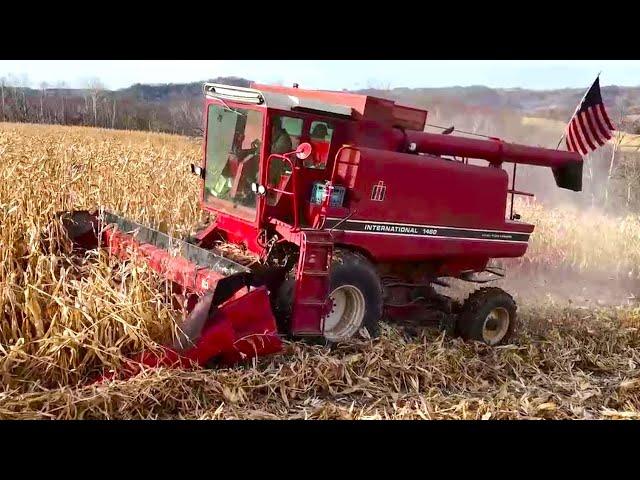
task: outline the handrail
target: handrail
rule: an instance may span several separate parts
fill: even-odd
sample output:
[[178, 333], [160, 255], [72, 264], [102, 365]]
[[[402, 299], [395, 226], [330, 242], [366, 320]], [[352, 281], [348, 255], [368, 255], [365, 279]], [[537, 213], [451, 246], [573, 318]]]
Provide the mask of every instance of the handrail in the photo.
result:
[[340, 155], [343, 150], [348, 150], [348, 149], [356, 151], [360, 151], [359, 150], [358, 148], [351, 145], [342, 145], [335, 154], [331, 177], [330, 181], [332, 185], [336, 174], [336, 170], [338, 165], [338, 160]]
[[510, 210], [510, 214], [509, 219], [514, 221], [514, 199], [515, 195], [520, 195], [524, 196], [535, 197], [535, 195], [531, 193], [526, 192], [517, 190], [515, 188], [516, 175], [518, 162], [513, 161], [513, 165], [512, 184], [511, 189], [507, 189], [507, 194], [511, 195]]
[[[356, 147], [351, 145], [346, 144], [341, 146], [338, 150], [335, 155], [334, 160], [332, 171], [325, 197], [323, 203], [321, 207], [321, 216], [326, 216], [327, 209], [329, 208], [331, 198], [334, 187], [334, 181], [337, 171], [338, 163], [348, 164], [344, 162], [339, 162], [340, 155], [343, 150], [352, 150], [357, 152], [360, 150]], [[355, 211], [346, 217], [348, 218], [353, 215]], [[358, 166], [358, 164], [353, 164], [349, 163], [348, 165]]]
[[513, 190], [511, 189], [506, 192], [510, 194], [520, 195], [524, 196], [535, 197], [535, 194], [527, 192], [517, 190]]
[[[296, 153], [295, 151], [290, 153], [282, 155], [280, 154], [270, 154], [266, 163], [266, 175], [267, 191], [269, 190], [286, 195], [293, 196], [294, 220], [294, 231], [299, 228], [298, 196], [297, 193], [297, 170], [298, 168], [288, 156]], [[269, 174], [271, 162], [273, 157], [282, 159], [290, 164], [292, 171], [293, 192], [285, 191], [274, 187], [270, 185]]]

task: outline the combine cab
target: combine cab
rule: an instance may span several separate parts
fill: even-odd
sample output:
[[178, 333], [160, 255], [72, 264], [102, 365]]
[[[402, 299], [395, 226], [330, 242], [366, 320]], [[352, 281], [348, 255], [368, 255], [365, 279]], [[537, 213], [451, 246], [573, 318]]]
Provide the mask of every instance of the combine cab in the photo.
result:
[[[483, 283], [482, 274], [498, 278], [503, 274], [489, 267], [491, 259], [524, 256], [534, 226], [519, 220], [513, 209], [513, 196], [525, 193], [515, 190], [515, 168], [518, 163], [551, 168], [558, 187], [581, 190], [582, 159], [578, 154], [506, 143], [499, 139], [477, 140], [459, 136], [424, 133], [428, 112], [370, 96], [259, 85], [248, 88], [205, 84], [205, 146], [201, 165], [192, 165], [192, 172], [202, 180], [201, 207], [215, 215], [215, 220], [187, 243], [110, 213], [77, 212], [63, 217], [69, 234], [79, 249], [103, 247], [123, 259], [134, 252], [183, 293], [189, 313], [183, 328], [185, 336], [161, 356], [145, 357], [140, 361], [150, 365], [181, 361], [206, 365], [212, 360], [227, 362], [275, 352], [281, 348], [280, 336], [338, 342], [363, 334], [376, 337], [381, 319], [408, 317], [426, 322], [437, 311], [438, 324], [452, 333], [493, 345], [506, 341], [514, 327], [516, 307], [511, 297], [499, 288], [481, 288], [460, 305], [435, 292], [433, 285], [445, 284], [448, 277]], [[260, 260], [247, 267], [215, 250], [220, 242], [238, 245]], [[513, 184], [502, 166], [508, 161], [514, 166]], [[469, 159], [486, 160], [486, 165], [471, 165]], [[507, 215], [507, 196], [511, 196], [511, 212]]]

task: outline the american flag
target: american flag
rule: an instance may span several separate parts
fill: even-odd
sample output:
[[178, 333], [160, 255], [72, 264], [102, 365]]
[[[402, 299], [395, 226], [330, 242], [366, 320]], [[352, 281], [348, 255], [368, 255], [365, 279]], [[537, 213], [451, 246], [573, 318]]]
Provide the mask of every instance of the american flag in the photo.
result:
[[612, 133], [615, 129], [606, 112], [601, 95], [600, 86], [598, 77], [588, 91], [569, 122], [565, 131], [565, 139], [568, 150], [585, 155], [603, 145], [612, 137]]

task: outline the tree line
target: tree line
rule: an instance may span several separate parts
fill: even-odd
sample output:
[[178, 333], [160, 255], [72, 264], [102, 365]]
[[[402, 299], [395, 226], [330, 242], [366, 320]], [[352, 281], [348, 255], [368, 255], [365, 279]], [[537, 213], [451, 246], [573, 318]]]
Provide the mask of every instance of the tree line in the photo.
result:
[[[62, 84], [51, 86], [43, 83], [37, 88], [30, 87], [25, 79], [0, 78], [0, 121], [56, 124], [118, 129], [154, 131], [198, 137], [202, 136], [203, 111], [202, 82], [180, 85], [137, 85], [118, 91], [108, 91], [98, 79], [88, 81], [84, 89], [71, 89]], [[620, 144], [626, 133], [640, 131], [635, 109], [620, 101], [612, 105], [611, 113], [621, 132], [607, 145], [585, 157], [584, 189], [582, 194], [576, 196], [552, 187], [551, 173], [545, 169], [520, 167], [518, 177], [523, 187], [537, 193], [540, 199], [552, 202], [563, 201], [607, 208], [640, 211], [640, 152], [619, 149]], [[455, 125], [456, 129], [504, 138], [504, 140], [554, 149], [562, 132], [522, 124], [520, 113], [506, 109], [490, 109], [474, 107], [445, 99], [432, 99], [427, 105], [425, 99], [417, 97], [411, 103], [429, 109], [429, 123], [446, 126]], [[246, 87], [251, 83], [243, 78], [227, 77], [209, 81]], [[375, 91], [379, 95], [399, 100], [389, 89]]]
[[[202, 135], [203, 101], [201, 90], [202, 83], [157, 86], [135, 85], [127, 89], [115, 91], [107, 90], [99, 80], [95, 79], [88, 82], [85, 88], [79, 89], [66, 88], [64, 84], [50, 85], [43, 83], [36, 88], [31, 87], [25, 79], [8, 78], [2, 77], [0, 81], [0, 121], [55, 124], [131, 130], [144, 130], [194, 136]], [[224, 82], [248, 87], [249, 81], [232, 77], [211, 80], [215, 82]]]

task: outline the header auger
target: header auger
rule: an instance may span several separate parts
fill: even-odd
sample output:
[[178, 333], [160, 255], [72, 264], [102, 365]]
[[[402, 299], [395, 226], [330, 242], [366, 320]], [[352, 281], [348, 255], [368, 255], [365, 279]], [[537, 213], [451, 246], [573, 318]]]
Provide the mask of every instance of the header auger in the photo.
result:
[[[526, 193], [515, 190], [515, 174], [511, 187], [502, 163], [525, 164], [551, 168], [558, 186], [579, 192], [582, 184], [582, 158], [575, 153], [511, 144], [498, 139], [479, 140], [453, 135], [424, 133], [428, 111], [365, 95], [260, 85], [247, 88], [205, 83], [205, 138], [202, 162], [191, 169], [202, 181], [201, 207], [215, 215], [213, 222], [186, 242], [110, 213], [75, 212], [64, 217], [70, 236], [78, 247], [89, 249], [101, 246], [124, 260], [133, 251], [183, 293], [190, 314], [183, 325], [185, 337], [165, 350], [164, 356], [142, 357], [142, 362], [151, 365], [193, 361], [206, 366], [213, 360], [227, 362], [278, 352], [283, 337], [339, 342], [366, 333], [375, 338], [381, 320], [405, 317], [426, 321], [435, 317], [441, 327], [462, 337], [495, 345], [507, 340], [514, 327], [516, 306], [510, 295], [498, 288], [479, 288], [461, 305], [436, 292], [432, 285], [444, 285], [447, 277], [480, 283], [483, 272], [498, 278], [503, 274], [488, 266], [492, 259], [524, 256], [534, 226], [519, 220], [512, 210], [507, 216], [507, 197]], [[230, 258], [215, 248], [218, 242], [239, 245], [260, 260], [249, 265]], [[486, 165], [470, 164], [469, 159], [488, 161]]]

